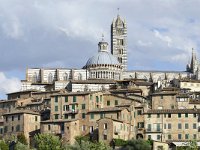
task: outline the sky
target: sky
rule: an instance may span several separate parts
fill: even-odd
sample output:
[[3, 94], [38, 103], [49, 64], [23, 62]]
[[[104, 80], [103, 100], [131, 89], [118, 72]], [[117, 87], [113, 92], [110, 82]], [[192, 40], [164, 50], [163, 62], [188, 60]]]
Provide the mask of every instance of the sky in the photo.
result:
[[6, 99], [6, 93], [20, 91], [20, 80], [25, 79], [25, 70], [28, 68], [50, 67], [77, 68], [82, 68], [90, 57], [97, 53], [97, 45], [104, 33], [104, 39], [110, 43], [110, 28], [113, 18], [116, 18], [118, 13], [127, 22], [128, 34], [127, 40], [128, 60], [128, 70], [173, 70], [184, 71], [186, 65], [189, 61], [191, 57], [191, 49], [194, 48], [198, 56], [200, 49], [200, 0], [0, 0], [0, 99]]

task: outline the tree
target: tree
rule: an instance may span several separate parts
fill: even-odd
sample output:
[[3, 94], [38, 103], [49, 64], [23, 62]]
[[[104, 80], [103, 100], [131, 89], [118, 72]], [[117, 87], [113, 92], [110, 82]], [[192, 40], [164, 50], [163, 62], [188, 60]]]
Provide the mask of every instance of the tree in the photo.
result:
[[60, 137], [55, 136], [51, 134], [38, 134], [34, 136], [35, 142], [36, 142], [36, 146], [38, 150], [63, 150], [61, 142], [59, 138]]
[[93, 142], [89, 140], [89, 137], [85, 136], [78, 136], [74, 139], [76, 139], [76, 142], [72, 145], [68, 145], [66, 148], [66, 150], [111, 150], [111, 147], [110, 147], [104, 143], [102, 142]]
[[9, 150], [9, 146], [7, 145], [5, 141], [1, 140], [0, 143], [0, 150]]
[[17, 135], [17, 141], [25, 145], [29, 145], [28, 144], [27, 140], [24, 134], [22, 133], [21, 133]]
[[147, 141], [141, 139], [135, 140], [134, 139], [127, 141], [127, 143], [123, 146], [123, 150], [151, 150], [151, 144]]
[[26, 145], [20, 142], [17, 142], [15, 146], [15, 150], [29, 150], [29, 149], [28, 145]]

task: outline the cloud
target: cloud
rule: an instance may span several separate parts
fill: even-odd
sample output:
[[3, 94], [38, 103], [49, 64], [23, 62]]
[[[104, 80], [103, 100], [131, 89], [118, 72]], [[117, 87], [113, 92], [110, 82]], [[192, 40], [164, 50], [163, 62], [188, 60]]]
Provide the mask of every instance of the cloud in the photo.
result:
[[3, 97], [4, 97], [4, 95], [11, 92], [15, 92], [20, 90], [20, 88], [21, 84], [19, 79], [14, 77], [9, 78], [7, 77], [6, 76], [3, 72], [0, 72], [0, 96]]
[[[42, 0], [35, 0], [31, 1], [21, 0], [0, 0], [0, 50], [1, 54], [0, 58], [0, 71], [7, 72], [15, 69], [24, 70], [20, 73], [25, 75], [25, 68], [30, 67], [60, 66], [78, 68], [82, 68], [88, 59], [97, 52], [97, 46], [103, 32], [106, 41], [110, 42], [110, 26], [113, 18], [117, 16], [117, 9], [120, 5], [119, 15], [126, 20], [128, 28], [127, 44], [128, 54], [128, 64], [130, 70], [150, 68], [154, 70], [159, 69], [168, 68], [168, 70], [183, 70], [188, 60], [186, 57], [191, 54], [192, 46], [196, 49], [198, 54], [200, 43], [200, 8], [199, 10], [200, 0], [194, 0], [187, 1], [179, 0], [167, 0], [169, 1], [157, 0], [152, 1], [146, 0], [126, 0], [98, 1], [89, 0], [85, 1], [79, 0], [74, 1], [70, 0]], [[154, 65], [158, 63], [162, 65]]]

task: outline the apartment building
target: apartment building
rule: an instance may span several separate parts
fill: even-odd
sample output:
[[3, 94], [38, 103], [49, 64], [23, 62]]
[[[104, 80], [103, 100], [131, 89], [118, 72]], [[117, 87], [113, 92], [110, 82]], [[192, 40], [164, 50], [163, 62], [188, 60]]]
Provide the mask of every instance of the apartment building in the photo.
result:
[[144, 113], [145, 127], [145, 139], [151, 139], [157, 141], [165, 142], [176, 141], [185, 141], [195, 139], [199, 139], [200, 135], [199, 128], [199, 118], [200, 110], [198, 109], [164, 109], [160, 110], [156, 109], [158, 110], [148, 110], [148, 111]]
[[40, 129], [40, 114], [37, 112], [36, 112], [29, 110], [14, 110], [8, 113], [3, 114], [3, 121], [4, 129], [3, 136], [5, 137], [16, 136], [21, 133], [23, 133], [25, 136], [29, 144], [31, 143], [31, 140], [35, 134], [36, 133], [38, 133]]

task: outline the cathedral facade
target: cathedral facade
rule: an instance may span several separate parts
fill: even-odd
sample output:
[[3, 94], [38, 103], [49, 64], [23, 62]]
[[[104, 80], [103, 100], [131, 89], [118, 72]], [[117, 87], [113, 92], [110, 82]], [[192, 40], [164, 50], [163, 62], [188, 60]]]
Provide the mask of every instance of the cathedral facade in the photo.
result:
[[22, 85], [21, 90], [32, 90], [32, 89], [41, 91], [52, 90], [67, 89], [71, 91], [83, 91], [87, 90], [96, 91], [109, 88], [109, 85], [113, 84], [113, 81], [117, 80], [132, 79], [144, 79], [147, 81], [155, 83], [160, 82], [169, 82], [173, 79], [183, 79], [187, 78], [200, 79], [200, 66], [195, 54], [194, 50], [192, 54], [191, 64], [187, 64], [186, 71], [142, 71], [138, 70], [128, 71], [127, 68], [128, 57], [127, 54], [127, 25], [125, 20], [122, 20], [119, 14], [116, 19], [114, 19], [111, 25], [111, 50], [109, 50], [109, 45], [103, 38], [98, 44], [98, 50], [95, 56], [90, 57], [82, 69], [53, 68], [28, 68], [26, 72], [26, 79], [22, 81]]

